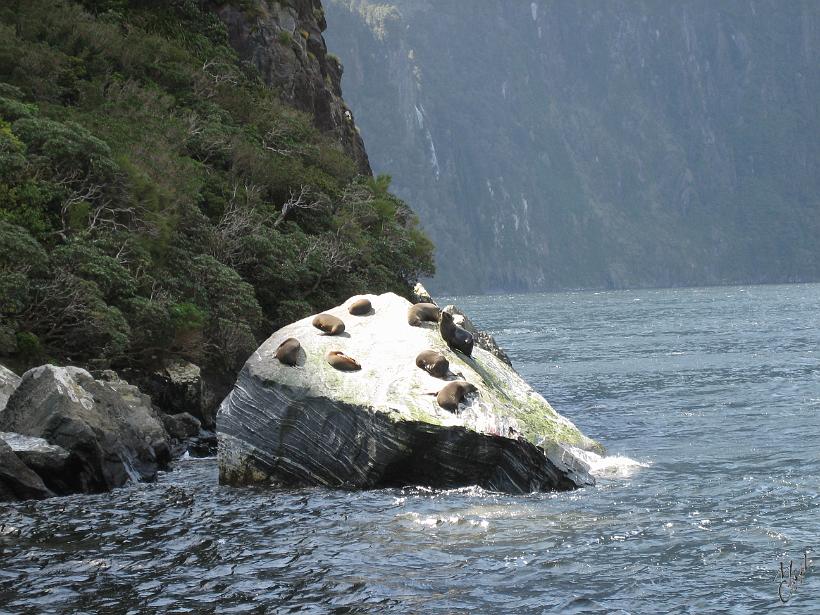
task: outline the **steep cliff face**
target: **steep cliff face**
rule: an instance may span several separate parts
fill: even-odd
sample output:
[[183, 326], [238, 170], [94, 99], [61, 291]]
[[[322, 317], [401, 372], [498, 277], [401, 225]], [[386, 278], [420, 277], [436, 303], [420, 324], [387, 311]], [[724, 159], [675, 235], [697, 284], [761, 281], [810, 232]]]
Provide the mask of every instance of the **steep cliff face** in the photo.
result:
[[322, 33], [327, 27], [321, 0], [287, 0], [276, 2], [254, 0], [243, 5], [225, 4], [216, 10], [227, 27], [231, 46], [236, 49], [242, 59], [250, 62], [257, 67], [266, 83], [276, 89], [284, 101], [312, 115], [318, 128], [334, 137], [356, 162], [361, 173], [370, 176], [371, 170], [362, 140], [356, 128], [352, 114], [342, 98], [340, 86], [342, 67], [337, 58], [328, 54]]
[[672, 3], [617, 1], [597, 3], [570, 0], [515, 2], [329, 0], [328, 43], [346, 65], [345, 87], [350, 105], [357, 112], [375, 171], [392, 173], [397, 193], [413, 204], [437, 246], [437, 279], [430, 285], [438, 291], [530, 290], [575, 287], [624, 287], [820, 280], [820, 105], [820, 5], [810, 1], [739, 0], [717, 3], [695, 0]]

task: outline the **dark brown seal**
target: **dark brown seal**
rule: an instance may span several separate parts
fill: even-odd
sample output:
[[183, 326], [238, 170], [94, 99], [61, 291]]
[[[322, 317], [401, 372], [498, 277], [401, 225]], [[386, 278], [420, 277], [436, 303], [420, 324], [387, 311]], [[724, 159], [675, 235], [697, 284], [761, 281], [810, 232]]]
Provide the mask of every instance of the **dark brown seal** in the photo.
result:
[[337, 350], [331, 350], [326, 355], [327, 362], [336, 369], [342, 371], [357, 371], [361, 369], [361, 365], [356, 361], [342, 352]]
[[456, 410], [466, 395], [478, 391], [475, 386], [465, 381], [453, 381], [444, 386], [437, 394], [436, 399], [439, 406], [452, 412]]
[[371, 302], [367, 298], [362, 298], [353, 302], [348, 308], [350, 314], [359, 316], [368, 314], [371, 312], [372, 308]]
[[423, 322], [438, 322], [440, 310], [435, 304], [429, 303], [419, 303], [412, 306], [408, 309], [408, 323], [412, 326], [419, 326]]
[[439, 319], [439, 331], [443, 339], [451, 349], [459, 351], [470, 357], [471, 355], [474, 343], [473, 335], [465, 329], [455, 324], [452, 315], [446, 312], [441, 312]]
[[442, 354], [433, 350], [426, 350], [419, 353], [416, 359], [416, 366], [424, 370], [433, 376], [439, 378], [445, 377], [449, 371], [449, 362]]
[[298, 364], [301, 346], [298, 340], [294, 338], [287, 338], [277, 348], [275, 355], [278, 360], [285, 365], [294, 366]]
[[342, 320], [330, 314], [324, 313], [316, 316], [312, 321], [312, 325], [328, 335], [337, 335], [345, 331], [345, 326]]

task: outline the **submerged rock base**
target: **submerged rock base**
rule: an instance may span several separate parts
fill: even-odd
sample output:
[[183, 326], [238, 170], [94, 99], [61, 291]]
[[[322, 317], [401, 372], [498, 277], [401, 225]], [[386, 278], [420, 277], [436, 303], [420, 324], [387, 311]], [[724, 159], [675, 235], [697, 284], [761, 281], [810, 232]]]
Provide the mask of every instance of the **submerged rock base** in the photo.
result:
[[443, 488], [475, 484], [489, 490], [517, 493], [548, 490], [566, 490], [595, 482], [588, 476], [575, 483], [560, 465], [553, 463], [540, 448], [523, 438], [512, 438], [480, 433], [461, 426], [447, 427], [419, 421], [400, 421], [380, 412], [366, 412], [355, 406], [324, 398], [311, 397], [308, 390], [258, 381], [244, 369], [219, 424], [220, 482], [233, 485], [268, 483], [290, 486], [320, 485], [347, 488], [397, 487], [412, 484]]

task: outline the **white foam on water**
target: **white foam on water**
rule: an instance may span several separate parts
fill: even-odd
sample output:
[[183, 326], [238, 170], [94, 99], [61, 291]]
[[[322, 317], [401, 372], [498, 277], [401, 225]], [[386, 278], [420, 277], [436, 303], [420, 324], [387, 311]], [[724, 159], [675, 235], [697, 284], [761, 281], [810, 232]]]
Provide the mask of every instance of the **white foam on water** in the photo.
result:
[[397, 518], [410, 520], [413, 524], [428, 528], [443, 526], [447, 525], [452, 526], [460, 526], [473, 527], [483, 530], [489, 529], [489, 521], [485, 519], [479, 519], [467, 518], [462, 515], [455, 514], [449, 515], [423, 515], [413, 512], [397, 514]]
[[217, 460], [219, 456], [213, 455], [215, 456], [191, 456], [187, 449], [184, 454], [180, 457], [179, 457], [178, 461], [195, 461], [193, 462], [202, 461], [210, 461]]
[[596, 453], [571, 447], [574, 454], [588, 466], [588, 471], [597, 478], [628, 478], [635, 474], [639, 469], [649, 467], [650, 463], [644, 463], [622, 455], [602, 456]]
[[[494, 493], [484, 489], [477, 485], [471, 485], [447, 489], [434, 488], [422, 485], [406, 486], [406, 492], [408, 496], [430, 495], [437, 496], [449, 496], [456, 495], [470, 497], [477, 497], [482, 498]], [[402, 504], [407, 497], [401, 498]]]

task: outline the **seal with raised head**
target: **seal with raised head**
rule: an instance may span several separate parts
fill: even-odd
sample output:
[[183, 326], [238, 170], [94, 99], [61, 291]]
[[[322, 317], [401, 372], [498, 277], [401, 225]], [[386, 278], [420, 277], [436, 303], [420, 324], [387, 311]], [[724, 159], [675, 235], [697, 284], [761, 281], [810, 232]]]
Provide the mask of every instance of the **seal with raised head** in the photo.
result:
[[361, 369], [361, 365], [354, 359], [337, 350], [332, 350], [327, 352], [326, 359], [329, 364], [336, 369], [342, 371], [357, 371]]
[[324, 313], [316, 316], [312, 321], [312, 325], [322, 331], [327, 335], [338, 335], [345, 331], [345, 326], [342, 320], [330, 314]]
[[370, 301], [366, 298], [362, 298], [357, 300], [350, 304], [348, 310], [351, 315], [355, 315], [359, 316], [366, 315], [370, 313], [372, 309], [372, 305]]
[[298, 364], [301, 346], [298, 340], [294, 338], [286, 338], [277, 348], [275, 355], [278, 360], [285, 365], [294, 366]]
[[470, 357], [471, 355], [474, 343], [473, 335], [465, 329], [455, 324], [452, 315], [447, 312], [441, 312], [439, 318], [439, 331], [443, 339], [451, 349], [459, 351]]
[[444, 386], [437, 394], [436, 399], [439, 406], [449, 411], [454, 412], [467, 394], [473, 393], [478, 390], [475, 386], [465, 381], [453, 381]]
[[408, 324], [412, 326], [420, 326], [422, 322], [437, 322], [439, 318], [440, 310], [435, 304], [429, 303], [418, 303], [408, 308]]
[[424, 350], [416, 358], [416, 366], [424, 370], [434, 377], [443, 378], [449, 373], [449, 362], [442, 354], [434, 350]]

